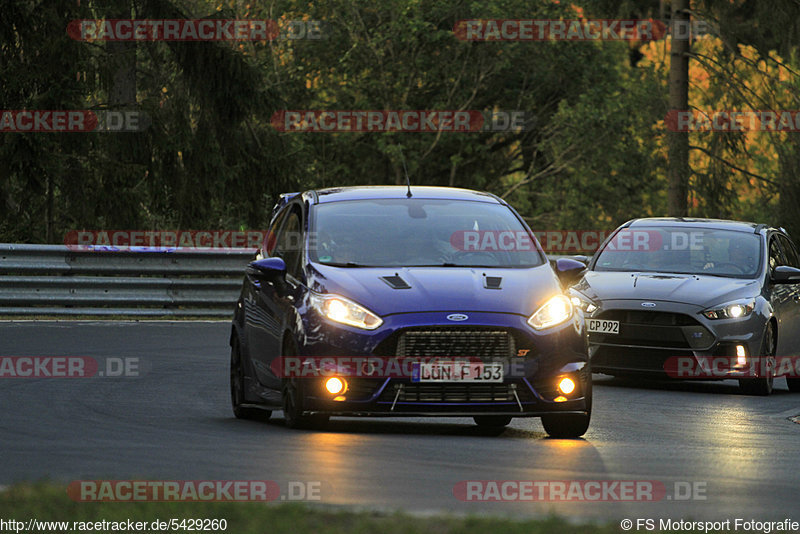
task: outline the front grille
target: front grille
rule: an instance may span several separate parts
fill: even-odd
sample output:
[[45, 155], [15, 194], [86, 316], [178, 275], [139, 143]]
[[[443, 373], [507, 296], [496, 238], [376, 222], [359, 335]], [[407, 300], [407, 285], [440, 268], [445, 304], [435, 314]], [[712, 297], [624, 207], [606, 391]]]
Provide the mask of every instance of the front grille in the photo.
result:
[[639, 371], [665, 373], [665, 364], [668, 359], [676, 357], [676, 352], [667, 350], [620, 347], [600, 346], [591, 357], [591, 365], [593, 369], [601, 371], [619, 369], [633, 371]]
[[612, 345], [624, 345], [648, 347], [657, 347], [692, 350], [708, 349], [714, 342], [715, 336], [698, 321], [689, 315], [667, 312], [632, 310], [610, 310], [600, 314], [597, 319], [620, 321], [619, 334], [611, 334], [589, 333], [589, 339], [591, 343]]
[[514, 389], [521, 402], [532, 401], [533, 397], [528, 388], [523, 385], [498, 383], [482, 384], [432, 383], [428, 384], [416, 383], [394, 383], [384, 391], [379, 400], [383, 402], [394, 402], [396, 396], [399, 403], [408, 402], [431, 402], [448, 403], [471, 402], [515, 402]]
[[628, 324], [659, 326], [690, 326], [701, 325], [698, 321], [688, 315], [677, 313], [655, 311], [633, 310], [609, 310], [600, 314], [599, 318], [606, 320], [616, 320]]
[[483, 360], [492, 360], [509, 358], [514, 356], [516, 351], [514, 339], [506, 330], [463, 328], [428, 328], [424, 329], [410, 329], [401, 333], [397, 342], [396, 357], [464, 357], [479, 358]]

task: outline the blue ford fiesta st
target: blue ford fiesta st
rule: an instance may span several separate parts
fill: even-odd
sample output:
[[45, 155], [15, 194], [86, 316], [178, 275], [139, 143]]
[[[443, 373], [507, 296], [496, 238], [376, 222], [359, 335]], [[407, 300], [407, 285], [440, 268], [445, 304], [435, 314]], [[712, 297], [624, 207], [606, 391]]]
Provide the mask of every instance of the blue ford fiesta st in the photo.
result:
[[566, 258], [550, 263], [527, 225], [505, 201], [491, 194], [453, 188], [388, 186], [337, 188], [282, 195], [275, 209], [267, 237], [255, 260], [248, 265], [231, 330], [230, 388], [234, 414], [241, 418], [268, 418], [273, 410], [282, 410], [288, 427], [312, 427], [324, 424], [330, 416], [429, 416], [472, 417], [479, 426], [502, 428], [514, 417], [541, 417], [546, 432], [553, 437], [583, 436], [590, 422], [592, 392], [582, 314], [561, 289], [579, 275], [584, 265]]

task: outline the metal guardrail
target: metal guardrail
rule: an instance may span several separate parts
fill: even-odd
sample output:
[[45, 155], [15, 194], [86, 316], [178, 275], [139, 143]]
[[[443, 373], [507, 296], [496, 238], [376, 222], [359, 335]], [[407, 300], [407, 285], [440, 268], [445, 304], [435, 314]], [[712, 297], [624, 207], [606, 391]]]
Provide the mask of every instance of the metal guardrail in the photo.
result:
[[[80, 250], [62, 245], [0, 244], [0, 316], [166, 316], [230, 318], [240, 292], [244, 268], [254, 255], [254, 249], [147, 251], [124, 250], [120, 251]], [[550, 255], [551, 261], [562, 256]]]
[[137, 316], [231, 317], [241, 286], [244, 267], [254, 256], [253, 249], [148, 251], [95, 251], [79, 250], [61, 245], [0, 244], [0, 315]]

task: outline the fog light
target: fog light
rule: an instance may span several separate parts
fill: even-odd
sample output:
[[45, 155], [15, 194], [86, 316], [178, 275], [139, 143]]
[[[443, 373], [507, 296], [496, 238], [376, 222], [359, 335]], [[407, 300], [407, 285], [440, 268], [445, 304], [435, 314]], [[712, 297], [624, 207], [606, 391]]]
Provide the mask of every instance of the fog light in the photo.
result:
[[568, 395], [573, 392], [575, 388], [575, 384], [573, 380], [569, 378], [563, 378], [558, 384], [558, 388], [561, 393]]
[[337, 395], [342, 393], [346, 390], [346, 385], [345, 381], [337, 377], [332, 377], [327, 380], [325, 384], [326, 390], [332, 395]]
[[554, 399], [555, 402], [563, 402], [567, 401], [567, 398], [563, 396], [559, 396]]
[[745, 347], [742, 345], [736, 345], [736, 349], [737, 365], [740, 366], [744, 366], [747, 364]]

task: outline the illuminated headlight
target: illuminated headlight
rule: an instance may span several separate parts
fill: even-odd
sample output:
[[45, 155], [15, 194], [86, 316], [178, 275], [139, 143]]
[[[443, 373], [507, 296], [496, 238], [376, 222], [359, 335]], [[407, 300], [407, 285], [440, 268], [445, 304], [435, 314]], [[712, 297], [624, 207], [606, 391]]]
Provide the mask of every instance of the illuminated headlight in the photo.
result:
[[702, 313], [706, 318], [714, 320], [719, 319], [733, 319], [745, 317], [751, 314], [754, 308], [754, 300], [752, 300], [734, 302], [713, 307], [702, 312]]
[[582, 309], [585, 312], [590, 314], [594, 312], [598, 307], [590, 301], [584, 297], [575, 295], [570, 298], [571, 303], [574, 307]]
[[373, 330], [379, 327], [383, 322], [379, 317], [364, 307], [338, 295], [326, 294], [310, 293], [309, 301], [312, 308], [320, 314], [330, 320], [353, 327], [369, 330]]
[[539, 330], [555, 326], [569, 320], [573, 312], [573, 307], [569, 298], [562, 294], [554, 296], [550, 299], [535, 312], [526, 322], [535, 329]]

